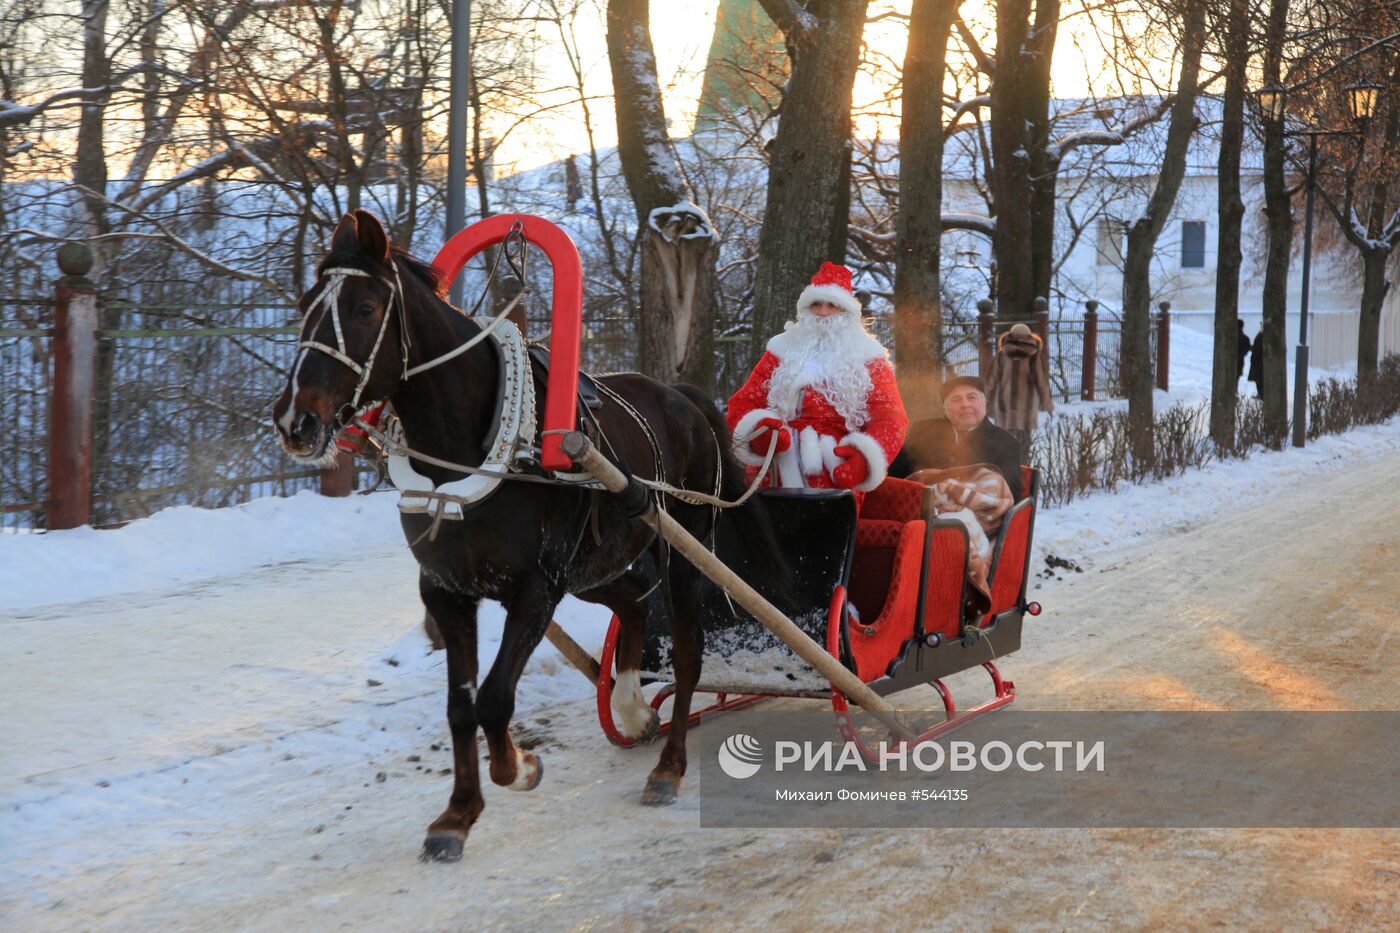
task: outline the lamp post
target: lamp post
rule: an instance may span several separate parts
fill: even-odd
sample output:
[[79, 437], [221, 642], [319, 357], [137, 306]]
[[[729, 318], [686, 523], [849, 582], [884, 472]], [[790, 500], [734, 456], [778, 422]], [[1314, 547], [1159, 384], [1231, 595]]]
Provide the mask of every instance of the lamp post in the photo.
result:
[[[446, 200], [444, 242], [448, 241], [465, 226], [468, 111], [471, 73], [470, 58], [470, 0], [452, 0], [451, 6], [449, 110], [448, 127], [448, 170]], [[461, 306], [465, 277], [459, 274], [451, 285], [450, 300], [454, 305]]]
[[[1317, 141], [1319, 137], [1338, 136], [1355, 136], [1364, 144], [1365, 126], [1374, 113], [1382, 86], [1370, 83], [1347, 86], [1349, 109], [1356, 128], [1348, 130], [1325, 130], [1310, 126], [1296, 129], [1283, 128], [1285, 138], [1307, 138], [1309, 143], [1307, 175], [1299, 335], [1296, 353], [1292, 445], [1299, 448], [1305, 447], [1308, 383], [1307, 378], [1309, 351], [1308, 342], [1314, 214], [1316, 191]], [[1284, 119], [1288, 89], [1276, 83], [1271, 83], [1257, 91], [1261, 110], [1269, 120], [1282, 123]]]

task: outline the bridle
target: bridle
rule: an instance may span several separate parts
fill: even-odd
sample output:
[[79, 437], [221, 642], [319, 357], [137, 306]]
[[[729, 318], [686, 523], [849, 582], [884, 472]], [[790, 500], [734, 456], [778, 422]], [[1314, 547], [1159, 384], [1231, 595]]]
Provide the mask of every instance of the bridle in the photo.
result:
[[[402, 370], [406, 378], [408, 371], [409, 339], [403, 307], [402, 292], [397, 266], [390, 261], [395, 274], [393, 280], [382, 278], [378, 279], [389, 288], [391, 294], [372, 348], [366, 360], [362, 364], [348, 354], [339, 308], [340, 293], [347, 278], [352, 277], [377, 278], [370, 273], [357, 268], [340, 266], [327, 268], [320, 275], [328, 280], [306, 313], [308, 323], [317, 308], [323, 306], [331, 318], [336, 342], [334, 347], [314, 339], [302, 339], [297, 343], [298, 350], [317, 350], [348, 367], [359, 378], [352, 397], [337, 413], [337, 422], [343, 426], [349, 419], [342, 417], [344, 410], [349, 407], [351, 419], [360, 408], [360, 400], [374, 370], [375, 363], [395, 308], [399, 309]], [[320, 326], [319, 320], [310, 326], [309, 331], [313, 335]]]
[[[335, 347], [314, 339], [301, 339], [297, 345], [298, 350], [315, 350], [325, 354], [349, 368], [359, 378], [350, 400], [337, 411], [336, 418], [339, 428], [349, 424], [362, 409], [361, 399], [371, 377], [392, 316], [397, 308], [400, 321], [401, 382], [450, 361], [470, 350], [489, 336], [516, 306], [525, 293], [521, 291], [478, 333], [463, 343], [425, 363], [409, 367], [409, 356], [411, 344], [408, 331], [406, 308], [397, 264], [390, 258], [393, 279], [376, 276], [362, 269], [341, 266], [325, 268], [319, 275], [328, 280], [305, 314], [308, 322], [318, 307], [324, 306], [325, 313], [330, 315], [336, 342]], [[348, 354], [339, 308], [340, 291], [348, 277], [376, 278], [389, 288], [391, 294], [373, 345], [363, 364]], [[310, 326], [309, 331], [313, 335], [321, 324], [319, 320]]]

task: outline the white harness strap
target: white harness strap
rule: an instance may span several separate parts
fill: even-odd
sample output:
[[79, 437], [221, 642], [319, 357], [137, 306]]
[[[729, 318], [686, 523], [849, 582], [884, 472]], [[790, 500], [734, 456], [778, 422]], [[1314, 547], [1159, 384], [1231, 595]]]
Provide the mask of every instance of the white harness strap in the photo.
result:
[[[426, 513], [434, 502], [441, 519], [461, 519], [464, 508], [488, 497], [501, 485], [504, 475], [512, 470], [520, 445], [530, 443], [536, 432], [535, 393], [526, 344], [518, 329], [501, 315], [488, 325], [480, 318], [476, 319], [483, 327], [483, 333], [472, 339], [473, 343], [487, 336], [496, 339], [501, 351], [503, 390], [498, 425], [484, 460], [478, 469], [502, 475], [478, 473], [438, 486], [415, 470], [408, 453], [394, 452], [387, 457], [388, 473], [400, 494], [399, 509], [406, 513]], [[433, 360], [434, 366], [460, 351]]]

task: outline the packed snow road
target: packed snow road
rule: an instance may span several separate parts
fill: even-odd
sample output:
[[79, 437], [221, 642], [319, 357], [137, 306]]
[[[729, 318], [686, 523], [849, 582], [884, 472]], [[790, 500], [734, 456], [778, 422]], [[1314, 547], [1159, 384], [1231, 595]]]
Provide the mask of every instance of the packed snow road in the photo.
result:
[[[595, 929], [1094, 927], [1382, 928], [1400, 912], [1400, 831], [969, 830], [839, 831], [700, 830], [694, 780], [670, 810], [641, 809], [636, 800], [657, 752], [613, 749], [595, 729], [588, 684], [543, 646], [523, 678], [516, 737], [545, 758], [545, 783], [528, 795], [486, 786], [487, 807], [459, 864], [419, 864], [422, 830], [445, 803], [450, 784], [440, 655], [429, 655], [419, 633], [414, 567], [401, 549], [344, 560], [286, 564], [185, 586], [18, 610], [4, 618], [0, 712], [7, 740], [0, 771], [0, 921], [7, 930], [132, 929]], [[1088, 511], [1044, 511], [1037, 534], [1061, 544], [1093, 538], [1055, 531], [1057, 521], [1105, 526], [1115, 510], [1176, 510], [1156, 531], [1071, 555], [1085, 570], [1040, 582], [1046, 613], [1028, 624], [1022, 651], [1003, 663], [1024, 708], [1133, 709], [1396, 709], [1400, 679], [1400, 495], [1400, 425], [1387, 427], [1388, 441], [1309, 460], [1273, 455], [1251, 465], [1252, 499], [1230, 495], [1228, 476], [1102, 497]], [[568, 602], [558, 618], [596, 653], [605, 619], [599, 610]], [[951, 682], [968, 699], [985, 686], [974, 672]], [[483, 661], [492, 653], [500, 615], [486, 616]], [[1227, 489], [1201, 506], [1202, 489]]]

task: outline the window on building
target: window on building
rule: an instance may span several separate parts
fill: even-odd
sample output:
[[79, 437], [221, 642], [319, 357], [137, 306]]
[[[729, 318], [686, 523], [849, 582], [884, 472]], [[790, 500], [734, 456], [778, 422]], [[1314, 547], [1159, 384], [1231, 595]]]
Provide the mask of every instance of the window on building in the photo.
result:
[[1126, 224], [1121, 220], [1104, 219], [1099, 221], [1097, 231], [1097, 264], [1103, 266], [1122, 266], [1127, 230]]
[[1181, 262], [1182, 268], [1203, 268], [1205, 264], [1206, 224], [1201, 221], [1183, 221], [1181, 233]]

